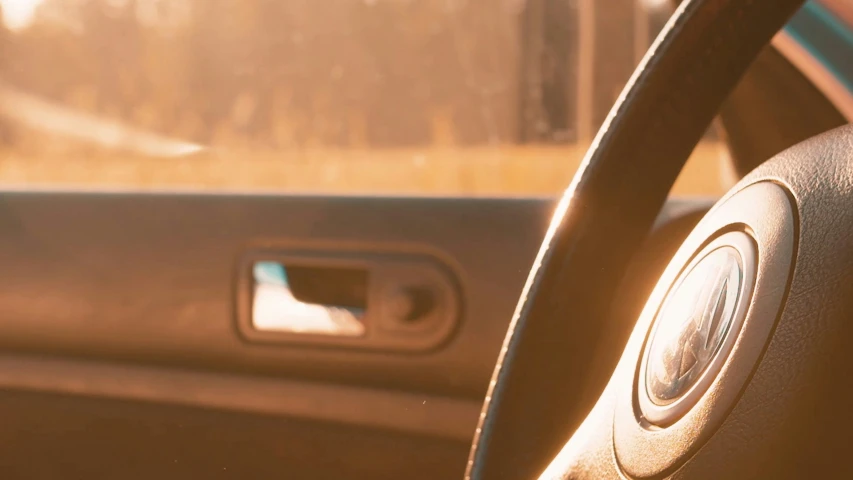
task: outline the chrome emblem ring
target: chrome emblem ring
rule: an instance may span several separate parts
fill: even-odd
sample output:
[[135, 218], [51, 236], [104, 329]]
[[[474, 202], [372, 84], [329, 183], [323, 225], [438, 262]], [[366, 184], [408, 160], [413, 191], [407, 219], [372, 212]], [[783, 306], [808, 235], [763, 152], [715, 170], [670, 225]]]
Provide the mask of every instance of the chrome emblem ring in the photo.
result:
[[643, 417], [652, 424], [666, 426], [679, 418], [695, 404], [718, 374], [730, 352], [745, 317], [755, 280], [756, 254], [754, 242], [746, 233], [736, 232], [723, 235], [706, 247], [684, 271], [666, 297], [657, 315], [643, 358], [637, 383], [638, 401]]

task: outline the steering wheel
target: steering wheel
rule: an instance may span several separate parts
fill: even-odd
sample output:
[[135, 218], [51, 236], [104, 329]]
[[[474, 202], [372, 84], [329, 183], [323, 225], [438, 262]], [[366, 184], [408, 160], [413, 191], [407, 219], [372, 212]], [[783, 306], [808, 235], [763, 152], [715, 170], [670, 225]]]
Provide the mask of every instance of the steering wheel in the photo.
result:
[[[471, 450], [466, 479], [587, 478], [853, 478], [853, 464], [845, 459], [853, 428], [853, 318], [853, 128], [843, 127], [808, 140], [776, 156], [745, 177], [719, 201], [689, 235], [656, 285], [626, 344], [600, 348], [590, 355], [589, 344], [607, 345], [609, 327], [583, 328], [584, 323], [607, 322], [621, 279], [660, 210], [679, 171], [729, 92], [764, 46], [804, 1], [800, 0], [684, 0], [641, 63], [595, 139], [581, 167], [557, 207], [499, 355]], [[587, 385], [572, 384], [579, 372], [587, 372]]]

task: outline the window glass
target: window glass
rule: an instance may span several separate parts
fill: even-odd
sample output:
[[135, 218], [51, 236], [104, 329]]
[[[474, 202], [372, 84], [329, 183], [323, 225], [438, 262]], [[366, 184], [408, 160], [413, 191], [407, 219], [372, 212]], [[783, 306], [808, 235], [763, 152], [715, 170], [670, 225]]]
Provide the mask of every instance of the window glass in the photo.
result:
[[[670, 14], [669, 1], [663, 0], [0, 0], [0, 183], [18, 186], [70, 186], [86, 188], [192, 188], [212, 190], [269, 190], [291, 192], [469, 195], [557, 195], [568, 184], [587, 146], [642, 55]], [[720, 144], [711, 134], [701, 143], [675, 188], [681, 194], [715, 194], [723, 190], [719, 166]]]

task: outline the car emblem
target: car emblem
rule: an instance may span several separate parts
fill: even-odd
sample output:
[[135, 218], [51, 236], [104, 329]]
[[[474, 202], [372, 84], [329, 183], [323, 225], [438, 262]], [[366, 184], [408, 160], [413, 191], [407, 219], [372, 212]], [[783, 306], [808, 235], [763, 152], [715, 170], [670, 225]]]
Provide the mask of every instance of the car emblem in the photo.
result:
[[[704, 392], [698, 384], [705, 377], [710, 377], [703, 386], [710, 382], [721, 367], [722, 359], [717, 359], [724, 347], [729, 348], [733, 341], [728, 338], [734, 329], [739, 328], [746, 310], [739, 307], [745, 278], [743, 250], [730, 245], [723, 245], [711, 250], [692, 265], [679, 279], [659, 310], [646, 351], [639, 380], [640, 404], [644, 416], [653, 421], [665, 422], [683, 413], [684, 408], [674, 408], [688, 396], [694, 401]], [[753, 275], [754, 268], [749, 268], [749, 274]]]

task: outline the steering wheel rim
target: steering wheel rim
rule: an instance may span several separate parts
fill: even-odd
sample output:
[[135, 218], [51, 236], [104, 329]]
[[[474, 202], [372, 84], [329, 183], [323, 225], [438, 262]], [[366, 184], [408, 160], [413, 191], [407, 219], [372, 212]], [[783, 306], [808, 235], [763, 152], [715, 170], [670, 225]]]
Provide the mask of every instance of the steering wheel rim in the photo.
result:
[[608, 378], [593, 378], [580, 390], [565, 379], [579, 376], [598, 362], [615, 365], [619, 352], [596, 356], [597, 329], [572, 328], [584, 322], [562, 320], [570, 315], [596, 322], [605, 320], [620, 280], [655, 219], [683, 165], [725, 99], [756, 56], [804, 1], [800, 0], [684, 0], [633, 75], [597, 135], [572, 182], [559, 203], [523, 291], [495, 367], [469, 457], [465, 479], [528, 478], [539, 474], [571, 436], [606, 384]]

